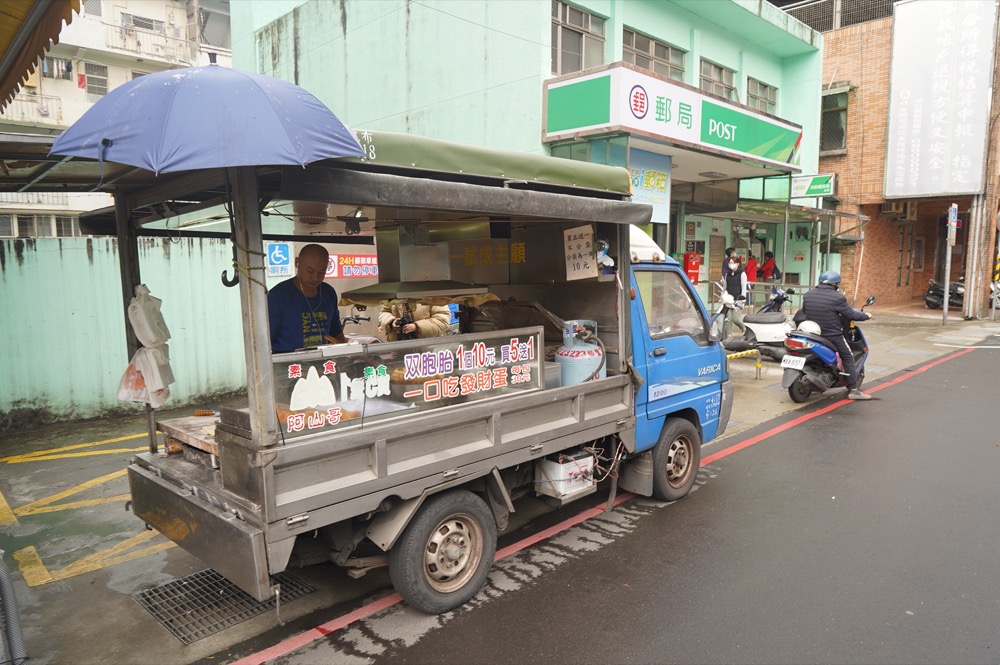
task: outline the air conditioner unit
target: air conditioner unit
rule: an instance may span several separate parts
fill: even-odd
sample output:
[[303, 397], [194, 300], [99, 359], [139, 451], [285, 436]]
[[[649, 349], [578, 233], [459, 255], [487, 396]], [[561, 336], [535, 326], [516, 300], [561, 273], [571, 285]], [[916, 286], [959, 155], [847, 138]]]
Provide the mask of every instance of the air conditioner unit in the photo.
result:
[[898, 216], [904, 214], [905, 202], [901, 201], [890, 201], [888, 202], [884, 202], [881, 206], [881, 213], [886, 215]]
[[906, 221], [917, 221], [917, 201], [907, 201], [904, 207], [904, 211], [902, 215], [902, 219]]

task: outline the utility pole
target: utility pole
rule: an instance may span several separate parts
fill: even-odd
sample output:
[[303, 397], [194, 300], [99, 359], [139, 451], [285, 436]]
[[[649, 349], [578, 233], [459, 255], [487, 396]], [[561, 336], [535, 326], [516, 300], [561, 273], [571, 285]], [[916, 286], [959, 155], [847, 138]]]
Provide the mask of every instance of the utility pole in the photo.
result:
[[943, 306], [943, 313], [942, 326], [946, 325], [947, 323], [950, 289], [950, 282], [952, 250], [956, 242], [956, 231], [958, 215], [958, 205], [954, 203], [948, 208], [947, 237], [947, 244], [943, 282], [944, 295]]

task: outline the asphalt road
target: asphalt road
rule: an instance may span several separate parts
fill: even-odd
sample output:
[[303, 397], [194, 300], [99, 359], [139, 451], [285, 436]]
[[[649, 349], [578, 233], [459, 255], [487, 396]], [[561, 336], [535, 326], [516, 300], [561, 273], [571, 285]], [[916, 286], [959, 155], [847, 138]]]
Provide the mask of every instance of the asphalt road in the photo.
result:
[[306, 645], [273, 662], [292, 664], [341, 663], [848, 663], [995, 663], [1000, 657], [1000, 524], [995, 511], [1000, 502], [1000, 433], [996, 425], [996, 378], [1000, 373], [1000, 349], [982, 348], [957, 354], [923, 371], [899, 374], [875, 390], [878, 400], [865, 403], [825, 400], [744, 433], [749, 439], [787, 423], [794, 424], [705, 467], [697, 491], [674, 505], [636, 499], [497, 563], [488, 588], [469, 606], [440, 617], [426, 617], [398, 604]]
[[[814, 398], [801, 410], [780, 388], [780, 367], [766, 360], [758, 373], [749, 357], [732, 362], [737, 399], [727, 436], [705, 447], [705, 455], [736, 451], [707, 464], [691, 497], [670, 505], [632, 497], [609, 514], [587, 508], [604, 503], [598, 494], [544, 514], [540, 505], [520, 505], [500, 546], [525, 545], [496, 563], [487, 590], [467, 606], [441, 617], [428, 617], [394, 602], [384, 569], [354, 581], [332, 564], [293, 571], [317, 591], [281, 606], [282, 627], [271, 610], [186, 645], [173, 636], [131, 597], [204, 570], [204, 564], [141, 524], [125, 507], [128, 489], [123, 470], [134, 451], [145, 449], [143, 416], [61, 424], [4, 435], [0, 463], [0, 545], [13, 578], [31, 664], [234, 663], [267, 662], [292, 664], [536, 662], [996, 662], [997, 585], [990, 554], [997, 551], [996, 484], [1000, 437], [994, 424], [998, 351], [983, 347], [912, 376], [907, 372], [973, 343], [1000, 344], [1000, 326], [984, 322], [940, 322], [881, 315], [864, 329], [874, 349], [867, 373], [879, 401], [844, 405], [795, 425], [797, 418], [836, 405], [836, 398]], [[580, 520], [537, 542], [523, 542], [564, 520]], [[167, 417], [191, 415], [188, 407], [160, 413]], [[767, 437], [762, 434], [784, 423], [790, 430]]]

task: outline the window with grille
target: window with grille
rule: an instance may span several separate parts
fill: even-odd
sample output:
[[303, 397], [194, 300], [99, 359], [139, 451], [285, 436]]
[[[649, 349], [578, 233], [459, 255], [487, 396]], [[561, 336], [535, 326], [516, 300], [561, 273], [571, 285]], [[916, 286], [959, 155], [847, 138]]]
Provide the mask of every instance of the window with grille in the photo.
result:
[[840, 92], [840, 93], [824, 95], [822, 99], [821, 137], [820, 151], [846, 150], [846, 136], [848, 92]]
[[102, 0], [84, 0], [84, 14], [91, 16], [98, 17], [102, 17]]
[[624, 45], [623, 52], [623, 61], [679, 81], [683, 81], [685, 52], [676, 48], [625, 28], [623, 32]]
[[700, 90], [732, 101], [737, 99], [734, 83], [735, 75], [734, 71], [703, 59], [701, 61]]
[[604, 63], [605, 20], [557, 0], [552, 0], [552, 38], [551, 65], [553, 74], [565, 74], [600, 65]]
[[748, 78], [747, 95], [748, 105], [764, 112], [774, 115], [776, 114], [776, 110], [777, 88], [771, 86], [752, 78]]
[[28, 237], [51, 236], [51, 231], [48, 219], [40, 216], [19, 214], [17, 217], [17, 237]]
[[135, 28], [163, 33], [165, 25], [163, 21], [134, 15], [122, 12], [121, 15], [121, 24], [123, 28]]
[[72, 64], [70, 60], [61, 58], [47, 57], [42, 58], [42, 75], [44, 78], [68, 80], [72, 80]]
[[78, 223], [74, 217], [68, 216], [55, 216], [55, 226], [56, 236], [61, 237], [75, 237], [81, 235]]
[[12, 237], [14, 234], [14, 230], [13, 219], [11, 215], [0, 215], [0, 237]]
[[102, 96], [107, 94], [108, 90], [108, 66], [88, 62], [84, 64], [84, 71], [86, 78], [86, 92], [89, 94]]

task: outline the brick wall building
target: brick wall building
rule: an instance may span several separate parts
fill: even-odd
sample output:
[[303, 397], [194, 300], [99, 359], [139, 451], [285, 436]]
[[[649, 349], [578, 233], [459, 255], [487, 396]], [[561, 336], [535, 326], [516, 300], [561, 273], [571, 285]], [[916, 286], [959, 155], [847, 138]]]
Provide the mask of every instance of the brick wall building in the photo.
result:
[[[891, 17], [856, 24], [824, 33], [824, 95], [847, 93], [846, 125], [843, 149], [820, 151], [820, 173], [838, 173], [838, 210], [866, 215], [872, 220], [864, 228], [864, 243], [845, 243], [834, 250], [841, 254], [841, 267], [845, 294], [857, 304], [873, 293], [884, 303], [908, 301], [923, 296], [929, 279], [943, 277], [947, 245], [941, 220], [952, 203], [957, 203], [963, 224], [952, 252], [952, 280], [964, 275], [968, 283], [979, 285], [967, 306], [966, 316], [983, 315], [996, 254], [997, 173], [998, 127], [994, 110], [987, 155], [986, 190], [980, 200], [984, 209], [977, 233], [970, 223], [974, 198], [968, 195], [918, 199], [904, 202], [886, 202], [884, 192], [893, 21]], [[994, 65], [993, 108], [999, 109], [1000, 78]]]

